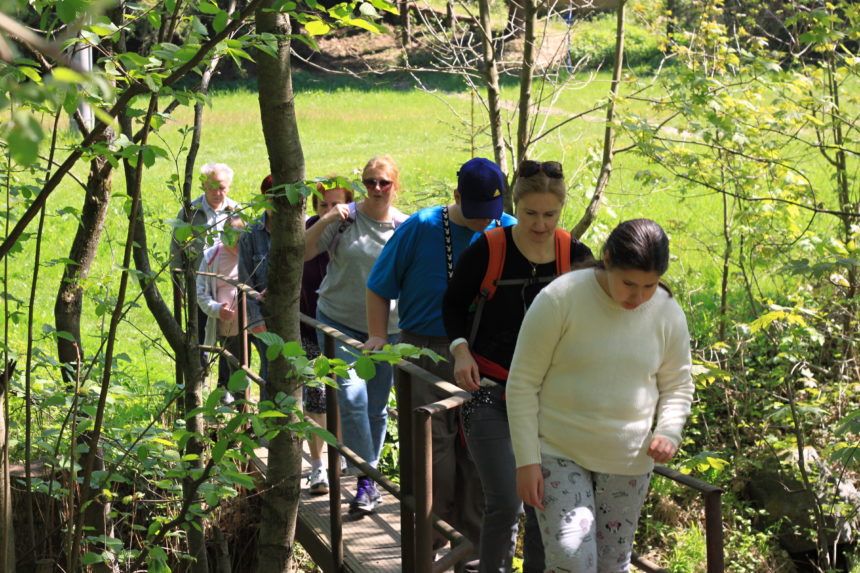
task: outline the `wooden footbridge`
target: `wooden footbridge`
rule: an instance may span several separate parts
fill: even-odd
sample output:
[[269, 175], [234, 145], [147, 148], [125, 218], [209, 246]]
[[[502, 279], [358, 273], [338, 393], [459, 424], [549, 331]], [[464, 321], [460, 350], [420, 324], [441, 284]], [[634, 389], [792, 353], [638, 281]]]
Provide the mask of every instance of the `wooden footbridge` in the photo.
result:
[[[449, 570], [472, 552], [473, 543], [448, 524], [432, 515], [432, 452], [431, 419], [433, 415], [459, 406], [471, 397], [468, 393], [407, 361], [395, 365], [395, 390], [397, 395], [400, 456], [400, 485], [395, 485], [338, 441], [337, 447], [328, 446], [329, 496], [309, 496], [305, 490], [300, 503], [296, 538], [325, 573], [361, 572], [402, 572], [435, 573]], [[655, 473], [700, 492], [703, 502], [707, 552], [707, 573], [724, 572], [723, 541], [721, 514], [721, 489], [665, 467], [656, 466]], [[375, 514], [354, 519], [345, 512], [355, 490], [355, 477], [341, 476], [341, 454], [372, 477], [386, 492]], [[359, 347], [359, 342], [309, 317], [302, 316], [302, 321], [324, 332], [326, 339], [324, 353], [333, 358], [336, 341]], [[411, 384], [434, 384], [449, 394], [449, 398], [430, 404], [412, 404]], [[336, 390], [327, 386], [327, 426], [334, 436], [339, 436], [339, 419]], [[436, 556], [431, 545], [433, 527], [451, 541], [450, 547]], [[634, 554], [634, 564], [639, 570], [653, 573], [666, 570]], [[258, 466], [265, 473], [267, 450], [259, 450]], [[307, 458], [306, 471], [311, 471]]]

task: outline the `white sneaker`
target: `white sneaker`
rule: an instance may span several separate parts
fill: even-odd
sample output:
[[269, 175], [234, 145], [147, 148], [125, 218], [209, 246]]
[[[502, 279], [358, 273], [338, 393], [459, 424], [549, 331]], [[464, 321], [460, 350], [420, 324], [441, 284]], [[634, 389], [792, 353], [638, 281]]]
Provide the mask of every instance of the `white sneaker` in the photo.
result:
[[308, 478], [309, 483], [310, 481], [309, 492], [312, 495], [321, 495], [329, 492], [329, 485], [327, 477], [327, 473], [324, 467], [319, 467], [321, 468], [313, 469]]

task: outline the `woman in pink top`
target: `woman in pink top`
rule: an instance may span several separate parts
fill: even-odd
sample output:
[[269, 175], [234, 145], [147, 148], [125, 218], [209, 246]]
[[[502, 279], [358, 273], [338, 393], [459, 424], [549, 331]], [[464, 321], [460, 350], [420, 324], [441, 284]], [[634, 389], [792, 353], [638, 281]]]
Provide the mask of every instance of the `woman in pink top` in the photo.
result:
[[[207, 274], [198, 274], [196, 281], [198, 306], [209, 318], [206, 323], [204, 338], [204, 345], [213, 346], [218, 343], [229, 352], [238, 358], [241, 351], [241, 340], [238, 335], [237, 288], [229, 282], [219, 279], [211, 275], [219, 275], [234, 281], [238, 281], [238, 244], [239, 234], [245, 226], [244, 221], [236, 215], [232, 215], [227, 225], [232, 231], [222, 232], [221, 242], [205, 250], [200, 264], [199, 271]], [[219, 358], [218, 385], [226, 389], [230, 376], [234, 370], [222, 354]], [[233, 396], [228, 393], [225, 397], [225, 402], [229, 403], [233, 401]]]

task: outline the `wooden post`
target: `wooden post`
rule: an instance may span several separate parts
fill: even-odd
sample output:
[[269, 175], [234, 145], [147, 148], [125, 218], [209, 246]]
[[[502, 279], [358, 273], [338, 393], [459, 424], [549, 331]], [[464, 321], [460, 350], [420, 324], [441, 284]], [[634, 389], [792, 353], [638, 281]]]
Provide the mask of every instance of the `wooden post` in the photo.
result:
[[0, 569], [13, 573], [15, 569], [15, 561], [14, 530], [12, 516], [11, 480], [9, 470], [8, 445], [6, 439], [7, 432], [6, 421], [6, 414], [8, 410], [6, 406], [7, 389], [10, 376], [14, 363], [10, 363], [0, 375]]

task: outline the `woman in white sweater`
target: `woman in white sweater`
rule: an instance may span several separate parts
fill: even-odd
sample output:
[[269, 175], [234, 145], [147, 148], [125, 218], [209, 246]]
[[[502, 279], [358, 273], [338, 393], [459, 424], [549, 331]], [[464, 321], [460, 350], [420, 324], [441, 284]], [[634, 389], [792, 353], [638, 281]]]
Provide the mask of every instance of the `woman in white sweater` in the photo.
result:
[[547, 570], [593, 573], [628, 572], [634, 534], [655, 462], [666, 463], [677, 451], [693, 397], [689, 335], [683, 311], [660, 280], [669, 265], [668, 239], [660, 226], [646, 218], [623, 222], [610, 234], [597, 267], [575, 271], [558, 278], [540, 293], [528, 311], [520, 331], [507, 385], [507, 408], [517, 467], [517, 494], [524, 502], [537, 508], [545, 549]]

